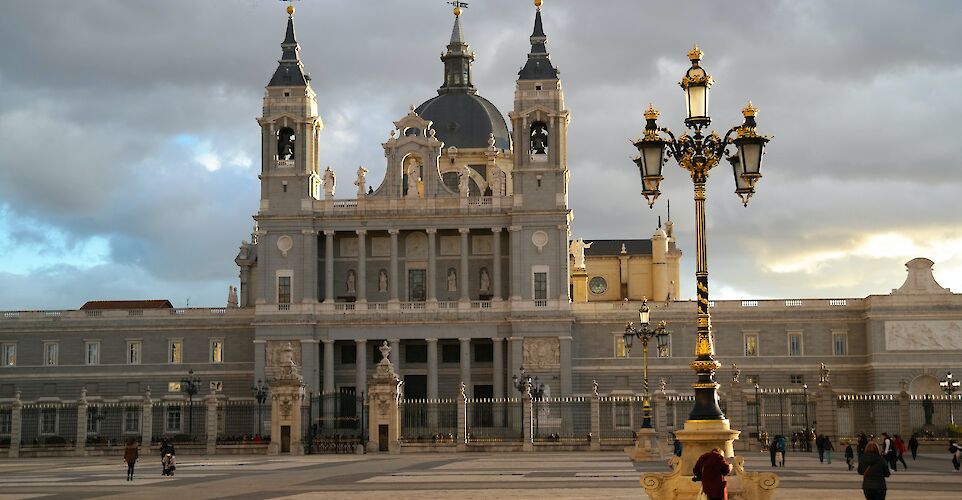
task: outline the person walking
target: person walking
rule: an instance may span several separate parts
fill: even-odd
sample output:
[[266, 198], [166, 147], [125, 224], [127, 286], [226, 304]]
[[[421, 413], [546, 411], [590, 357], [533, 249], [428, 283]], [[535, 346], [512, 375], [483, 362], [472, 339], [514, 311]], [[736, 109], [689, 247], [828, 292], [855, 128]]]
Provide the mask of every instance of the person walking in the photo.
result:
[[127, 466], [127, 481], [132, 481], [134, 472], [135, 464], [139, 455], [138, 444], [134, 438], [129, 438], [124, 449], [123, 459]]
[[828, 464], [832, 464], [832, 452], [834, 451], [834, 447], [829, 437], [823, 434], [822, 439], [822, 445], [824, 449], [825, 457]]
[[776, 434], [773, 438], [768, 448], [769, 450], [772, 467], [777, 467], [777, 463], [778, 459], [777, 454], [778, 443], [780, 435]]
[[702, 481], [702, 492], [707, 496], [708, 500], [727, 500], [727, 481], [725, 476], [731, 473], [732, 469], [719, 447], [712, 450], [701, 455], [697, 461], [693, 469], [693, 480]]
[[823, 439], [824, 436], [817, 436], [815, 439], [815, 443], [817, 450], [818, 456], [820, 463], [824, 463], [824, 453], [825, 451]]
[[960, 465], [962, 465], [962, 447], [955, 439], [950, 440], [948, 451], [952, 454], [952, 462], [955, 472], [960, 472]]
[[175, 458], [175, 449], [171, 440], [165, 437], [160, 448], [160, 453], [162, 461], [162, 475], [169, 476], [173, 475], [173, 472], [175, 468], [174, 462]]
[[908, 445], [910, 451], [912, 456], [913, 462], [917, 457], [917, 453], [919, 445], [919, 442], [917, 438], [918, 434], [914, 432], [910, 439]]
[[844, 451], [844, 454], [849, 471], [852, 471], [854, 468], [854, 451], [850, 442], [847, 441], [842, 444], [846, 444], [846, 447]]
[[896, 466], [896, 454], [892, 438], [884, 431], [882, 434], [882, 456], [888, 463], [892, 471], [897, 471]]
[[678, 457], [682, 457], [682, 444], [678, 438], [674, 436], [673, 447], [673, 454]]
[[868, 443], [868, 439], [864, 432], [858, 434], [857, 449], [856, 447], [858, 461], [861, 462], [861, 458]]
[[885, 500], [887, 489], [885, 478], [890, 476], [890, 471], [887, 462], [882, 457], [880, 453], [878, 444], [872, 442], [867, 445], [858, 466], [858, 473], [863, 476], [862, 490], [866, 500]]
[[782, 435], [778, 435], [776, 442], [776, 453], [780, 467], [785, 467], [785, 457], [788, 445], [787, 438]]
[[898, 433], [893, 436], [894, 440], [894, 444], [896, 455], [896, 460], [902, 462], [903, 468], [907, 470], [907, 465], [904, 459], [904, 454], [907, 450], [907, 447], [905, 443], [902, 439]]

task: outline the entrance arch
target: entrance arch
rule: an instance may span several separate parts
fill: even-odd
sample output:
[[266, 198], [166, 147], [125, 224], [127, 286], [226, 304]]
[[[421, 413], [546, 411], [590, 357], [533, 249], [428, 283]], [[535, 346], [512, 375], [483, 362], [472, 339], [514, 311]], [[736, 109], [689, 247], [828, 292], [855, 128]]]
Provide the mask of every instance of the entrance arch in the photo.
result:
[[909, 383], [909, 393], [913, 395], [937, 395], [942, 393], [938, 379], [931, 375], [924, 374], [916, 377]]

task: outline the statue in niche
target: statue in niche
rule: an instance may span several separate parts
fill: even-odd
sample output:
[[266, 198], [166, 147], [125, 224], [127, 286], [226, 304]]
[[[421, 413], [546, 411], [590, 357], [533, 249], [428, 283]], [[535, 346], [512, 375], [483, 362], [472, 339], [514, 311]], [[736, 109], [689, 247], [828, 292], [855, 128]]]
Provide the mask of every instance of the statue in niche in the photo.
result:
[[574, 267], [577, 269], [585, 269], [585, 250], [591, 247], [592, 243], [586, 243], [581, 239], [571, 241], [569, 249], [574, 258]]
[[358, 198], [362, 198], [365, 194], [366, 178], [366, 173], [369, 171], [361, 165], [357, 171], [357, 178], [354, 184], [357, 188], [357, 194]]
[[295, 135], [292, 129], [285, 127], [278, 132], [278, 158], [282, 160], [294, 160], [294, 153]]
[[327, 200], [333, 199], [335, 191], [336, 178], [334, 172], [329, 165], [324, 172], [323, 179], [323, 183], [325, 194]]
[[378, 291], [384, 293], [382, 292], [387, 292], [388, 284], [388, 277], [387, 273], [384, 269], [380, 269], [378, 276]]
[[348, 271], [346, 279], [346, 287], [348, 295], [356, 295], [356, 276], [353, 269]]
[[480, 286], [480, 292], [490, 292], [490, 278], [486, 267], [482, 267], [480, 270], [479, 280]]
[[933, 425], [934, 406], [931, 395], [927, 395], [923, 401], [922, 405], [924, 414], [925, 424], [927, 426]]
[[825, 363], [820, 363], [820, 383], [829, 383], [829, 378], [830, 371]]
[[447, 275], [447, 289], [449, 292], [453, 292], [457, 291], [458, 287], [457, 280], [457, 271], [453, 268], [449, 268]]
[[732, 368], [733, 372], [732, 379], [733, 384], [737, 384], [739, 383], [740, 373], [740, 369], [738, 368], [736, 363], [732, 363]]
[[541, 155], [547, 154], [548, 133], [546, 125], [542, 122], [534, 122], [531, 127], [531, 133], [530, 140], [531, 146], [530, 153]]
[[467, 197], [469, 193], [470, 166], [463, 166], [459, 173], [458, 184], [458, 188], [459, 192], [462, 197]]
[[503, 195], [503, 188], [502, 190], [504, 173], [496, 163], [492, 168], [491, 173], [491, 180], [489, 186], [494, 196], [499, 196]]
[[417, 167], [411, 169], [408, 173], [407, 180], [407, 196], [411, 198], [419, 198], [418, 187], [418, 180]]

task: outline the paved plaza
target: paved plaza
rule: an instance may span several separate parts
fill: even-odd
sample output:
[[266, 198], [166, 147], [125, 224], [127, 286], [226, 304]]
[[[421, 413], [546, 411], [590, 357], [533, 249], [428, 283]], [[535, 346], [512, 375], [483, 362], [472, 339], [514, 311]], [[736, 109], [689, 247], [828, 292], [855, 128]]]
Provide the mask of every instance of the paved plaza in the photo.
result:
[[[445, 498], [472, 499], [507, 498], [647, 498], [639, 483], [640, 472], [666, 470], [664, 462], [631, 463], [620, 453], [584, 453], [428, 454], [344, 456], [322, 455], [299, 457], [183, 457], [173, 478], [161, 477], [158, 457], [148, 457], [138, 463], [135, 481], [125, 482], [125, 468], [120, 457], [64, 458], [0, 460], [0, 500], [39, 498], [116, 498], [213, 499], [352, 499], [379, 498], [406, 499]], [[789, 453], [786, 469], [777, 469], [783, 481], [776, 499], [828, 499], [861, 498], [859, 475], [847, 471], [843, 460], [820, 465], [813, 454]], [[889, 482], [889, 499], [957, 499], [962, 497], [962, 474], [953, 473], [947, 455], [921, 455], [906, 472], [895, 472]], [[771, 470], [767, 455], [753, 454], [746, 458], [751, 470]]]

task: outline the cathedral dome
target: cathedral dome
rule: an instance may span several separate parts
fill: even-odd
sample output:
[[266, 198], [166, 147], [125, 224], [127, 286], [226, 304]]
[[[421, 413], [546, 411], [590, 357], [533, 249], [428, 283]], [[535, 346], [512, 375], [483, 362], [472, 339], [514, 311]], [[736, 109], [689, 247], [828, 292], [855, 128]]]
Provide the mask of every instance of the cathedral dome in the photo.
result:
[[468, 93], [443, 93], [423, 103], [416, 108], [416, 113], [424, 119], [432, 121], [438, 139], [444, 142], [445, 147], [470, 148], [487, 148], [490, 134], [494, 134], [495, 146], [501, 149], [510, 149], [510, 136], [506, 122], [500, 111], [488, 100], [476, 94]]

